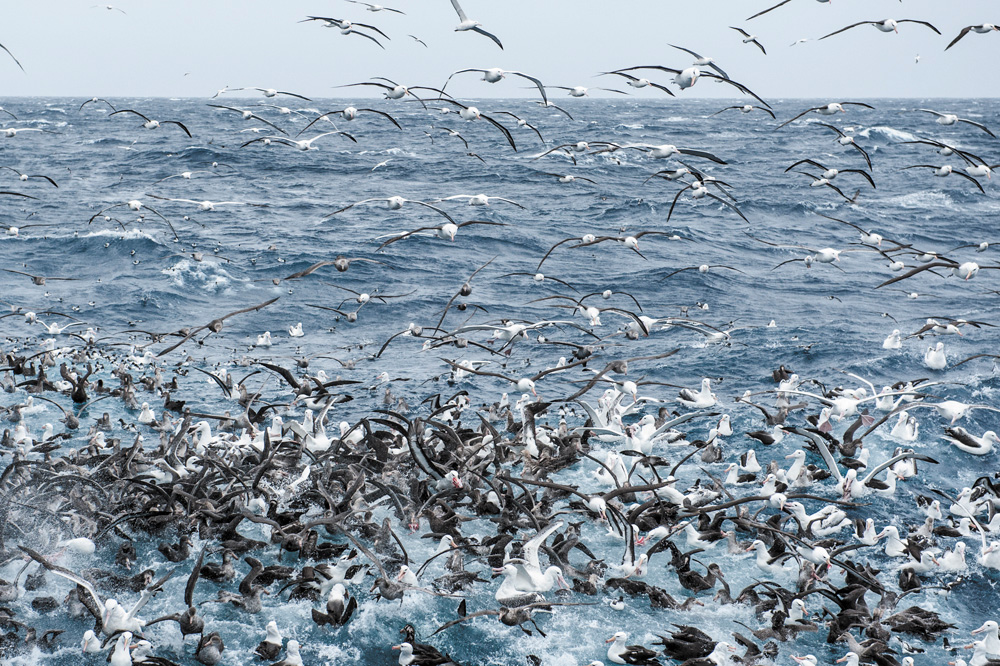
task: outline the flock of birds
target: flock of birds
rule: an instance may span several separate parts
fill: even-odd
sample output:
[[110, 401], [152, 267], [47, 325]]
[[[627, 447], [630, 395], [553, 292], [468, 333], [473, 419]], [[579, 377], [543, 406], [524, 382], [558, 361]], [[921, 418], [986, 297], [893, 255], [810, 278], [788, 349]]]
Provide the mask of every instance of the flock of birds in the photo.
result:
[[[836, 387], [777, 366], [765, 387], [726, 400], [706, 377], [697, 388], [668, 385], [635, 375], [667, 366], [693, 346], [733, 345], [738, 329], [710, 321], [701, 301], [655, 317], [622, 285], [585, 294], [566, 277], [542, 272], [550, 258], [599, 253], [644, 260], [646, 244], [686, 242], [679, 233], [655, 228], [568, 236], [507, 277], [558, 291], [530, 303], [552, 314], [536, 320], [484, 312], [473, 296], [476, 278], [497, 259], [487, 259], [419, 322], [389, 331], [334, 377], [314, 368], [322, 356], [271, 357], [272, 332], [257, 334], [251, 353], [204, 365], [194, 357], [308, 282], [337, 289], [320, 308], [348, 326], [373, 307], [414, 294], [354, 289], [321, 280], [359, 269], [384, 270], [401, 243], [462, 242], [484, 228], [509, 226], [486, 212], [529, 208], [499, 194], [451, 194], [419, 201], [394, 194], [344, 202], [325, 219], [373, 216], [371, 207], [426, 214], [426, 224], [376, 238], [377, 247], [290, 270], [275, 265], [264, 282], [278, 295], [171, 330], [116, 330], [51, 306], [48, 289], [71, 295], [76, 276], [39, 275], [30, 265], [10, 264], [2, 270], [45, 290], [35, 303], [7, 303], [0, 375], [5, 425], [0, 443], [0, 654], [6, 660], [73, 647], [72, 663], [95, 663], [106, 656], [112, 666], [234, 663], [319, 664], [306, 642], [346, 643], [351, 622], [390, 603], [425, 596], [451, 617], [442, 623], [414, 616], [395, 645], [364, 645], [353, 659], [374, 663], [395, 649], [400, 666], [457, 663], [434, 642], [495, 618], [512, 633], [543, 636], [554, 617], [601, 604], [622, 615], [591, 663], [727, 666], [782, 662], [818, 666], [816, 655], [782, 655], [782, 645], [817, 631], [847, 652], [837, 663], [915, 666], [923, 646], [941, 641], [957, 666], [1000, 664], [998, 624], [957, 627], [909, 596], [940, 594], [993, 579], [1000, 566], [1000, 487], [989, 465], [974, 483], [962, 489], [921, 484], [920, 474], [946, 458], [992, 455], [1000, 435], [967, 429], [958, 422], [1000, 407], [959, 401], [934, 374], [999, 355], [977, 354], [955, 362], [938, 339], [997, 325], [956, 315], [937, 316], [913, 331], [893, 330], [881, 346], [894, 351], [913, 339], [930, 339], [919, 375], [904, 374], [881, 388], [860, 374], [843, 372]], [[560, 187], [597, 186], [584, 167], [594, 155], [613, 163], [629, 154], [668, 162], [646, 178], [676, 187], [665, 222], [681, 202], [708, 199], [736, 223], [751, 221], [721, 173], [727, 157], [686, 145], [588, 140], [551, 145], [538, 125], [509, 110], [486, 113], [446, 92], [452, 78], [474, 73], [491, 85], [516, 76], [538, 92], [540, 106], [570, 120], [572, 113], [549, 100], [553, 90], [584, 98], [588, 87], [547, 85], [534, 73], [465, 67], [439, 85], [405, 86], [381, 76], [342, 87], [380, 90], [387, 101], [413, 101], [434, 119], [429, 141], [459, 141], [471, 159], [474, 140], [502, 155], [539, 141], [527, 163], [563, 165], [539, 173]], [[344, 128], [362, 118], [405, 132], [411, 127], [401, 115], [377, 108], [293, 109], [281, 104], [312, 102], [297, 93], [262, 87], [223, 88], [207, 104], [223, 119], [242, 124], [233, 151], [319, 150], [322, 143], [364, 141]], [[790, 244], [747, 234], [752, 242], [779, 251], [783, 265], [838, 269], [846, 252], [884, 262], [891, 274], [876, 290], [932, 275], [965, 283], [1000, 266], [981, 259], [993, 244], [983, 240], [938, 253], [850, 222], [848, 213], [824, 219], [860, 235], [848, 248]], [[231, 261], [189, 242], [197, 215], [239, 206], [248, 216], [269, 203], [148, 194], [94, 205], [87, 226], [163, 234], [186, 262]], [[911, 164], [915, 176], [958, 177], [982, 195], [996, 165], [986, 158], [998, 137], [987, 124], [946, 111], [918, 109], [964, 141], [918, 138], [907, 143], [958, 164]], [[673, 96], [708, 77], [754, 100], [720, 109], [778, 120], [770, 104], [697, 51], [675, 45], [693, 64], [634, 66], [601, 73]], [[872, 158], [849, 129], [818, 121], [853, 164], [808, 154], [786, 168], [849, 205], [877, 184]], [[480, 384], [473, 390], [444, 390], [413, 407], [397, 394], [408, 380], [405, 364], [366, 383], [360, 369], [409, 341], [440, 360], [440, 382]], [[197, 126], [95, 96], [74, 111], [197, 142]], [[4, 185], [0, 201], [29, 207], [58, 185], [58, 174], [33, 174], [12, 163], [0, 167], [26, 190]], [[684, 615], [710, 605], [744, 607], [751, 623], [714, 636]], [[913, 505], [924, 521], [910, 529], [865, 518], [865, 506], [880, 498]], [[151, 181], [147, 189], [240, 176], [235, 168], [216, 162]], [[302, 19], [383, 46], [389, 35], [376, 25], [321, 15]], [[267, 629], [255, 650], [240, 650], [226, 617], [267, 616]], [[838, 101], [806, 109], [773, 127], [873, 109], [865, 101]], [[654, 644], [628, 632], [630, 613], [662, 615], [663, 630]], [[918, 26], [943, 34], [926, 20], [887, 19], [854, 23], [820, 39], [868, 24], [886, 34]], [[363, 395], [379, 396], [379, 408], [332, 427], [333, 413]], [[918, 451], [922, 413], [942, 420], [937, 452]], [[49, 132], [1, 108], [7, 140]], [[7, 243], [31, 242], [54, 224], [6, 223]], [[475, 32], [503, 48], [502, 41], [452, 0], [461, 31]], [[661, 280], [683, 273], [745, 273], [744, 267], [704, 263], [674, 269]], [[290, 603], [309, 603], [315, 628], [290, 627]], [[523, 357], [546, 349], [567, 354], [536, 372]], [[745, 560], [756, 581], [738, 590], [727, 581]], [[261, 103], [225, 105], [220, 99], [239, 91], [262, 95]], [[1000, 30], [988, 23], [962, 28], [947, 50], [967, 36]], [[734, 433], [735, 414], [751, 414], [758, 429]], [[400, 9], [348, 0], [376, 16]], [[756, 35], [734, 26], [744, 43], [766, 51]], [[180, 650], [165, 647], [170, 625], [180, 633]], [[486, 123], [495, 141], [458, 121]], [[225, 409], [199, 409], [214, 391]], [[792, 443], [788, 467], [771, 452]], [[287, 329], [291, 339], [305, 336], [300, 322]], [[971, 631], [979, 640], [951, 643]], [[666, 343], [681, 334], [696, 342]]]

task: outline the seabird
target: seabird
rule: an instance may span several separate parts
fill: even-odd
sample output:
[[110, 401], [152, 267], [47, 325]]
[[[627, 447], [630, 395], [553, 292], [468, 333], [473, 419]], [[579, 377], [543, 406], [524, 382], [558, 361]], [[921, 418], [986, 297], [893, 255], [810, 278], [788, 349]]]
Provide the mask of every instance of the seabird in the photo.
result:
[[946, 46], [945, 50], [948, 50], [964, 37], [971, 31], [977, 34], [984, 34], [995, 31], [1000, 31], [1000, 27], [994, 24], [988, 23], [978, 25], [968, 26], [962, 29], [956, 37]]
[[745, 44], [751, 43], [757, 46], [761, 50], [764, 55], [766, 55], [766, 51], [764, 47], [757, 39], [756, 35], [752, 35], [741, 28], [730, 26], [730, 28], [740, 33], [744, 37], [743, 42]]
[[904, 19], [897, 20], [893, 19], [885, 19], [876, 21], [862, 21], [845, 27], [819, 38], [821, 40], [833, 36], [862, 25], [872, 25], [883, 33], [894, 32], [898, 33], [898, 25], [904, 23], [912, 23], [924, 25], [940, 36], [940, 31], [930, 23], [922, 20]]
[[980, 129], [992, 137], [996, 138], [995, 134], [983, 124], [967, 119], [961, 118], [956, 114], [948, 113], [944, 113], [929, 109], [918, 109], [918, 111], [929, 113], [937, 116], [936, 122], [940, 125], [947, 126], [952, 126], [959, 122], [971, 125]]
[[455, 31], [474, 31], [489, 38], [499, 46], [503, 51], [503, 46], [499, 38], [484, 29], [481, 23], [477, 21], [469, 19], [465, 13], [457, 0], [451, 0], [451, 4], [457, 13], [460, 19], [460, 24], [454, 28]]
[[165, 124], [170, 124], [175, 125], [181, 128], [190, 139], [193, 136], [185, 125], [179, 121], [163, 120], [165, 121], [154, 120], [139, 112], [131, 109], [120, 109], [112, 112], [108, 117], [122, 113], [130, 113], [138, 116], [144, 120], [143, 127], [150, 130], [156, 129]]

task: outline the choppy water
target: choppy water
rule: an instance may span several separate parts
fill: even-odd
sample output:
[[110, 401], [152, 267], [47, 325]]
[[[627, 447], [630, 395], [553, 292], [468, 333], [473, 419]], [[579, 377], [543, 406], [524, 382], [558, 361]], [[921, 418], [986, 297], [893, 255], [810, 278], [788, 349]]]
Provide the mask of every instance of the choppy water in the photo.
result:
[[[961, 244], [995, 241], [1000, 209], [994, 182], [984, 179], [985, 197], [966, 180], [901, 167], [946, 162], [929, 147], [901, 144], [916, 137], [936, 138], [995, 161], [997, 140], [970, 126], [940, 127], [917, 107], [948, 110], [998, 129], [1000, 112], [994, 102], [971, 100], [874, 100], [875, 111], [856, 109], [835, 117], [871, 155], [876, 191], [851, 173], [835, 181], [849, 195], [862, 191], [854, 205], [784, 168], [808, 156], [828, 166], [864, 168], [863, 158], [809, 118], [780, 130], [762, 113], [707, 116], [725, 104], [712, 101], [567, 101], [574, 120], [526, 101], [482, 101], [482, 111], [511, 110], [539, 127], [546, 144], [528, 129], [514, 130], [517, 153], [485, 122], [468, 123], [409, 103], [369, 102], [399, 119], [403, 132], [371, 113], [337, 126], [358, 138], [323, 137], [309, 153], [278, 146], [239, 146], [257, 135], [239, 131], [259, 124], [207, 108], [202, 100], [112, 100], [115, 106], [185, 123], [194, 139], [172, 126], [144, 131], [137, 120], [69, 99], [9, 99], [3, 105], [20, 118], [3, 126], [46, 129], [0, 140], [0, 163], [54, 179], [60, 187], [0, 172], [0, 189], [30, 193], [37, 201], [0, 197], [2, 225], [52, 224], [0, 239], [0, 267], [76, 280], [35, 286], [26, 277], [3, 273], [3, 300], [27, 310], [67, 312], [97, 329], [105, 344], [149, 341], [117, 332], [130, 328], [163, 332], [205, 323], [223, 313], [280, 296], [272, 307], [228, 320], [222, 333], [165, 357], [164, 375], [189, 354], [193, 365], [249, 373], [232, 362], [265, 358], [290, 368], [294, 358], [311, 357], [310, 369], [362, 382], [329, 418], [352, 422], [381, 406], [383, 387], [367, 391], [381, 371], [399, 379], [390, 388], [419, 414], [423, 397], [468, 389], [475, 405], [494, 401], [509, 385], [483, 376], [448, 386], [446, 359], [487, 359], [487, 352], [449, 347], [426, 351], [412, 338], [398, 337], [378, 360], [365, 358], [410, 323], [434, 326], [446, 303], [472, 272], [491, 259], [466, 301], [484, 309], [447, 313], [445, 329], [470, 321], [569, 319], [573, 313], [534, 299], [573, 291], [556, 283], [503, 274], [534, 269], [552, 244], [571, 236], [666, 231], [690, 240], [648, 236], [638, 243], [644, 258], [615, 243], [554, 251], [543, 273], [567, 281], [582, 294], [608, 289], [629, 291], [649, 316], [675, 316], [687, 305], [692, 317], [731, 333], [726, 344], [706, 344], [702, 335], [677, 328], [604, 350], [606, 359], [682, 350], [665, 361], [633, 364], [629, 376], [691, 387], [710, 376], [737, 433], [722, 446], [727, 463], [755, 443], [741, 434], [762, 425], [756, 411], [732, 402], [735, 395], [771, 388], [770, 371], [782, 364], [830, 386], [858, 384], [838, 371], [860, 374], [878, 386], [932, 374], [921, 362], [928, 340], [909, 339], [900, 350], [884, 351], [880, 343], [893, 328], [914, 332], [932, 315], [996, 322], [997, 274], [986, 269], [968, 283], [925, 273], [892, 289], [872, 289], [891, 275], [884, 258], [860, 245], [857, 231], [810, 213], [838, 216], [896, 241], [943, 253]], [[619, 614], [605, 606], [560, 609], [538, 620], [548, 637], [529, 636], [485, 618], [436, 636], [434, 643], [463, 663], [520, 663], [529, 652], [549, 664], [568, 665], [605, 657], [604, 639], [620, 628], [647, 645], [672, 622], [698, 625], [719, 640], [755, 618], [745, 606], [718, 606], [707, 597], [692, 613], [652, 610], [640, 599]], [[352, 591], [364, 602], [351, 624], [332, 632], [314, 627], [309, 603], [266, 597], [264, 612], [251, 617], [214, 604], [201, 610], [226, 641], [223, 664], [247, 664], [269, 618], [302, 643], [305, 663], [394, 663], [398, 628], [410, 621], [424, 637], [453, 616], [458, 600], [411, 593], [403, 603], [372, 600], [369, 579]], [[940, 418], [923, 409], [917, 450], [938, 459], [887, 499], [873, 496], [851, 514], [905, 527], [922, 523], [913, 498], [935, 486], [953, 494], [996, 468], [996, 454], [977, 459], [942, 444]], [[750, 224], [716, 201], [681, 198], [669, 222], [666, 217], [678, 185], [645, 178], [670, 163], [631, 150], [595, 155], [533, 157], [551, 146], [580, 141], [667, 143], [709, 151], [729, 162], [724, 166], [689, 157], [684, 161], [727, 183]], [[416, 236], [375, 252], [382, 236], [442, 222], [440, 216], [412, 205], [393, 212], [378, 204], [323, 217], [356, 200], [397, 195], [420, 201], [476, 192], [513, 199], [527, 210], [497, 202], [484, 209], [441, 203], [455, 218], [497, 221], [507, 225], [463, 227], [454, 242]], [[969, 556], [970, 570], [950, 594], [926, 591], [914, 600], [958, 625], [951, 642], [958, 645], [997, 608], [996, 571], [984, 570]], [[934, 374], [936, 395], [994, 405], [997, 382], [990, 358]], [[55, 654], [30, 653], [13, 663], [79, 664], [78, 640], [87, 623], [32, 612], [29, 592], [16, 605], [33, 626], [66, 630]], [[234, 408], [204, 375], [189, 372], [177, 393], [196, 411], [213, 412]], [[550, 367], [566, 350], [529, 342], [516, 344], [506, 371], [516, 377]], [[950, 361], [997, 350], [995, 328], [966, 329], [944, 340]], [[776, 243], [849, 249], [837, 265], [776, 264], [808, 253], [757, 243], [742, 232]], [[727, 554], [723, 544], [700, 556], [721, 565], [735, 591], [760, 576], [750, 560]], [[782, 645], [779, 663], [809, 651], [825, 662], [844, 653], [843, 645], [827, 647], [823, 630]], [[337, 307], [352, 294], [335, 287], [404, 297], [366, 304], [354, 323], [306, 304]], [[4, 350], [35, 349], [40, 330], [15, 316], [0, 320]], [[147, 632], [161, 657], [192, 664], [175, 626], [166, 622]], [[134, 211], [109, 211], [119, 222], [88, 218], [109, 205], [138, 198], [170, 219], [180, 240], [153, 214], [138, 224]], [[148, 619], [178, 607], [189, 565], [185, 565], [141, 614]], [[609, 564], [621, 561], [622, 541], [588, 522], [584, 539]], [[345, 274], [328, 267], [298, 282], [271, 282], [336, 255], [378, 260], [354, 263]], [[647, 581], [684, 597], [667, 559], [654, 559]], [[542, 398], [559, 399], [577, 388], [557, 373], [538, 383]], [[202, 212], [192, 204], [154, 200], [148, 196], [257, 203]], [[139, 540], [139, 568], [167, 569], [153, 542]], [[874, 462], [892, 453], [889, 424], [868, 440]], [[404, 538], [411, 560], [425, 560], [437, 544], [418, 535]], [[962, 423], [972, 432], [997, 428], [997, 414], [979, 410]], [[589, 461], [556, 478], [596, 489]], [[264, 109], [258, 112], [294, 134], [309, 120]], [[802, 442], [792, 437], [758, 454], [763, 462], [783, 459]], [[495, 581], [470, 593], [469, 610], [493, 607]], [[864, 555], [894, 582], [896, 562], [871, 548]], [[89, 412], [135, 421], [115, 400], [105, 400]], [[604, 337], [622, 327], [626, 320], [607, 312], [593, 332]], [[60, 416], [52, 406], [26, 419], [35, 433]], [[815, 103], [799, 100], [773, 104], [780, 121]], [[948, 256], [994, 265], [995, 248], [981, 254], [966, 248]], [[675, 269], [705, 263], [729, 265], [740, 270], [687, 271], [660, 281]], [[929, 651], [917, 663], [953, 659], [936, 646], [907, 639]], [[265, 400], [290, 398], [274, 378], [264, 385]], [[562, 185], [545, 173], [572, 173], [595, 180]], [[481, 520], [463, 526], [466, 535], [489, 534], [493, 526]], [[569, 327], [548, 337], [586, 343], [585, 335]], [[677, 390], [653, 385], [642, 393], [673, 400]], [[0, 395], [4, 406], [26, 401], [21, 390]], [[216, 585], [202, 581], [195, 599], [215, 597]], [[688, 437], [705, 437], [712, 421], [693, 424]], [[304, 105], [322, 111], [343, 108], [344, 100]], [[682, 483], [703, 476], [696, 464], [681, 471]], [[271, 348], [253, 347], [264, 330], [274, 336]], [[440, 127], [457, 128], [471, 145], [467, 148]], [[100, 561], [111, 561], [116, 543], [98, 549]], [[244, 534], [267, 539], [261, 526], [243, 526]], [[11, 561], [0, 572], [9, 581], [21, 565]], [[286, 329], [300, 321], [306, 335], [293, 339]], [[70, 583], [52, 579], [60, 599]], [[673, 461], [688, 451], [659, 451]], [[207, 172], [155, 182], [184, 171]], [[204, 252], [200, 263], [179, 253]], [[723, 462], [703, 466], [721, 475]], [[928, 585], [955, 579], [940, 573]], [[276, 546], [262, 560], [276, 562]], [[80, 446], [80, 433], [63, 448]]]

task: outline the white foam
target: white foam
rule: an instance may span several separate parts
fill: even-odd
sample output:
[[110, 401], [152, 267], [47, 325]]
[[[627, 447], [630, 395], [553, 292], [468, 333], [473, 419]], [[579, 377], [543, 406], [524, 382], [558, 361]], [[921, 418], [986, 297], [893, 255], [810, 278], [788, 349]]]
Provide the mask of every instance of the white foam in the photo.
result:
[[858, 136], [875, 139], [883, 138], [895, 143], [918, 140], [917, 136], [911, 133], [886, 126], [876, 126], [865, 129], [857, 134]]

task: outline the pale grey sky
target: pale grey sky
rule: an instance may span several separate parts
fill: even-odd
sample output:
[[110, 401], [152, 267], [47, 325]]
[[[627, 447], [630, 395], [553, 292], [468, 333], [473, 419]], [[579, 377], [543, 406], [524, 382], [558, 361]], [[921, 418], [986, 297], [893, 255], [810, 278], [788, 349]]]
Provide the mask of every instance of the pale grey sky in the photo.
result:
[[[0, 39], [24, 64], [25, 74], [0, 52], [0, 88], [5, 96], [154, 96], [207, 97], [223, 86], [260, 86], [294, 91], [310, 97], [365, 96], [365, 88], [336, 91], [333, 86], [384, 76], [404, 84], [440, 86], [454, 69], [498, 67], [532, 73], [549, 85], [618, 87], [638, 97], [666, 97], [657, 90], [631, 91], [616, 77], [595, 77], [599, 72], [636, 65], [688, 66], [691, 58], [667, 45], [672, 42], [715, 58], [730, 75], [765, 98], [802, 97], [841, 99], [872, 97], [994, 97], [1000, 95], [996, 70], [1000, 33], [971, 34], [946, 53], [943, 48], [964, 26], [999, 20], [997, 0], [837, 0], [825, 5], [813, 0], [795, 0], [769, 14], [748, 22], [745, 18], [775, 3], [770, 0], [714, 0], [708, 3], [665, 0], [461, 0], [466, 13], [504, 41], [504, 52], [481, 34], [452, 31], [459, 21], [448, 0], [379, 0], [408, 14], [372, 13], [342, 0], [118, 0], [114, 3], [128, 14], [93, 7], [93, 1], [32, 0], [8, 4]], [[370, 41], [323, 27], [318, 22], [297, 23], [308, 15], [324, 15], [377, 25], [392, 38], [383, 51]], [[489, 86], [470, 74], [449, 86], [449, 92], [466, 97], [532, 97], [516, 78]], [[927, 19], [943, 32], [940, 37], [921, 25], [903, 24], [898, 35], [863, 26], [818, 43], [816, 38], [854, 22], [889, 18]], [[679, 97], [734, 96], [732, 88], [704, 79]], [[757, 35], [769, 53], [764, 55], [727, 26], [740, 26]], [[415, 43], [407, 34], [420, 36], [430, 48]], [[669, 76], [644, 75], [665, 84]], [[790, 43], [803, 37], [812, 40], [790, 48]], [[552, 97], [557, 103], [566, 92], [553, 90]]]

